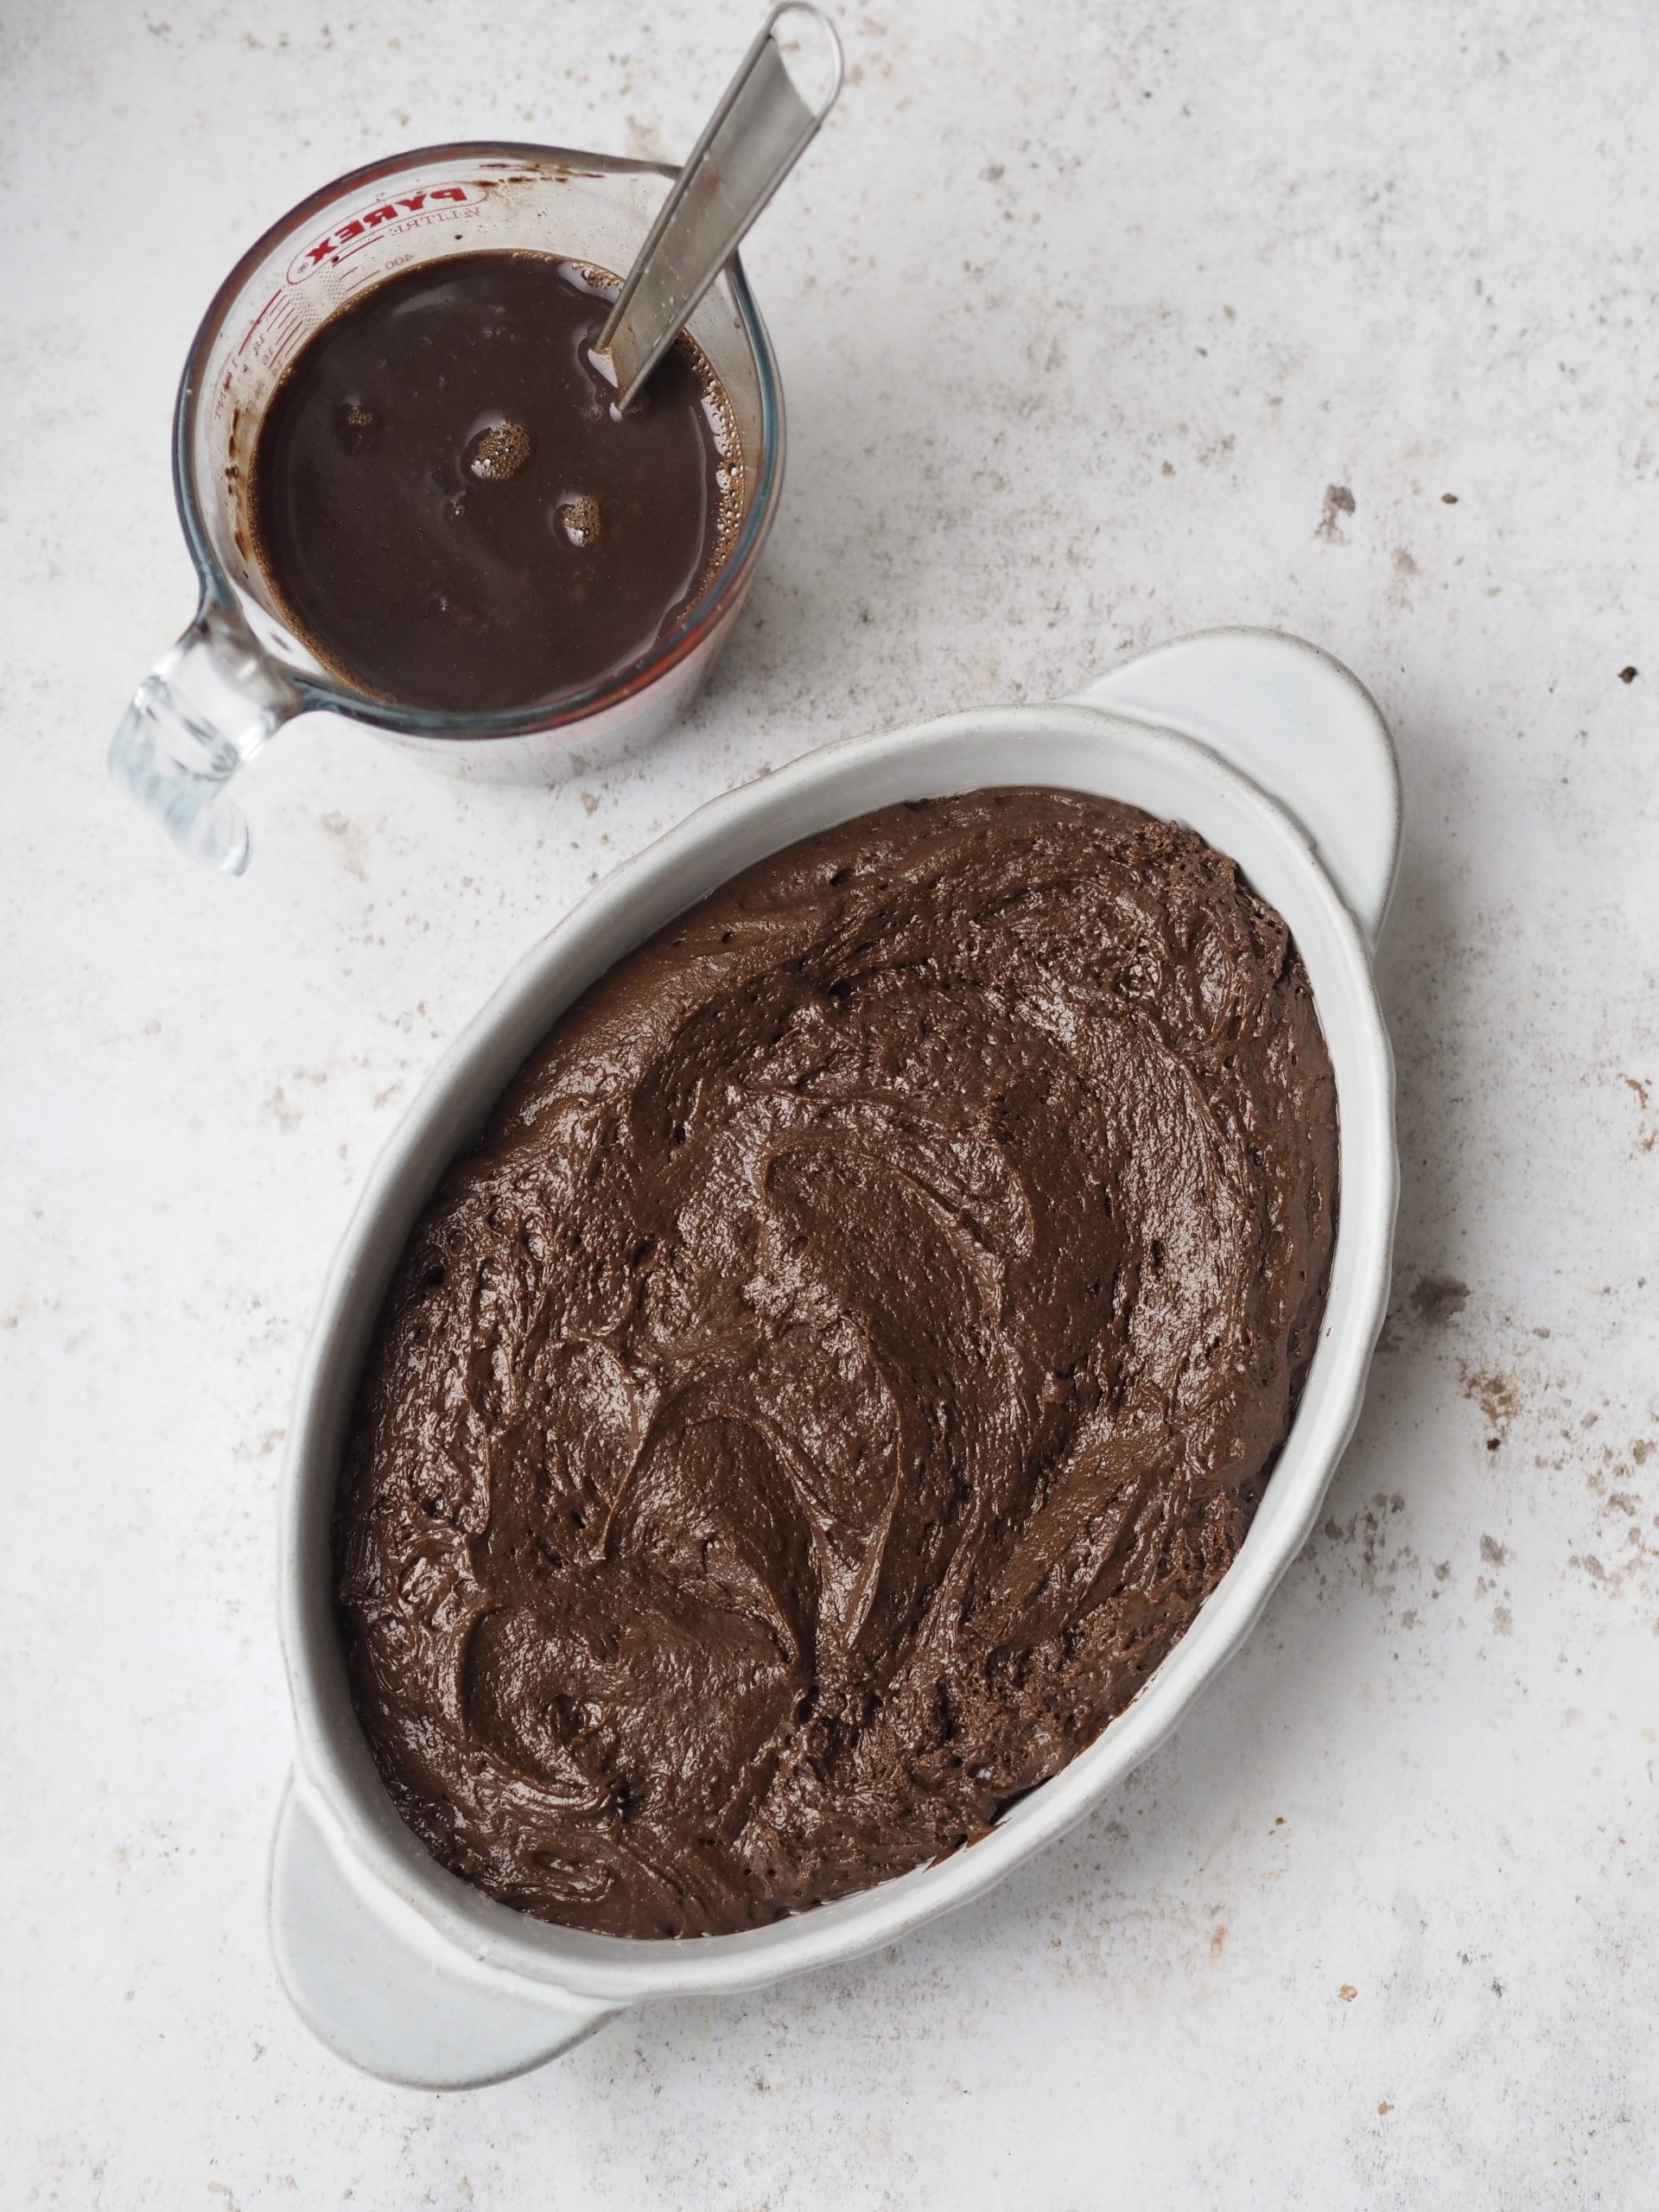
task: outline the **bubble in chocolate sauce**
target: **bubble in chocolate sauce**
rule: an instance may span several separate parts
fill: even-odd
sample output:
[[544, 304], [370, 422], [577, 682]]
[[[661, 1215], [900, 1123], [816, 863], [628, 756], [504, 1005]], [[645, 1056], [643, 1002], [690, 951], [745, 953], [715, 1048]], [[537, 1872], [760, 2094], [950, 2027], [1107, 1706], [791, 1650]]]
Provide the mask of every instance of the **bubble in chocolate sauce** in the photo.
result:
[[334, 411], [335, 435], [340, 446], [351, 457], [368, 451], [377, 442], [379, 425], [375, 410], [358, 399], [348, 399], [338, 404]]
[[585, 548], [597, 542], [602, 531], [602, 514], [598, 500], [587, 495], [579, 495], [561, 502], [556, 510], [556, 518], [564, 535], [571, 545], [578, 549]]
[[515, 476], [529, 459], [532, 449], [531, 436], [524, 426], [509, 419], [480, 429], [468, 442], [463, 458], [467, 471], [480, 480], [502, 483]]

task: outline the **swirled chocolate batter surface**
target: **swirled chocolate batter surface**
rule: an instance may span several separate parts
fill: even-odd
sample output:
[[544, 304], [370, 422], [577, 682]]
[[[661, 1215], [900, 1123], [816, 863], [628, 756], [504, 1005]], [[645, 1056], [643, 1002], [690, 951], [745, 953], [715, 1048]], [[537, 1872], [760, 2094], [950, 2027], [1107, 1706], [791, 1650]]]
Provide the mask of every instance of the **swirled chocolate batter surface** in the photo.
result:
[[1333, 1077], [1305, 971], [1283, 923], [1198, 836], [1114, 803], [1048, 790], [1005, 790], [888, 809], [798, 845], [731, 882], [612, 971], [563, 1018], [498, 1106], [482, 1145], [450, 1171], [410, 1242], [365, 1370], [339, 1499], [336, 1591], [358, 1712], [397, 1808], [439, 1860], [499, 1898], [541, 1917], [635, 1936], [733, 1931], [868, 1885], [980, 1836], [1011, 1799], [1052, 1775], [1134, 1697], [1235, 1557], [1284, 1436], [1318, 1332], [1333, 1236], [1338, 1151]]

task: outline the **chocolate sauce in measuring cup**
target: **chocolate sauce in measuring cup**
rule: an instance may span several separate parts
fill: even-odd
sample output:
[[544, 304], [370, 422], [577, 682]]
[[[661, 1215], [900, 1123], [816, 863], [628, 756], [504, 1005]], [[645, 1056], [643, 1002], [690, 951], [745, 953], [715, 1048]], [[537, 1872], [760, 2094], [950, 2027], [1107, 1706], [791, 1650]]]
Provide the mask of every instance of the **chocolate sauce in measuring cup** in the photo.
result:
[[531, 707], [597, 683], [645, 654], [687, 612], [728, 551], [739, 519], [735, 431], [730, 403], [701, 353], [682, 337], [624, 416], [590, 359], [616, 280], [586, 265], [527, 251], [477, 251], [414, 267], [384, 280], [324, 322], [303, 346], [270, 398], [253, 456], [252, 518], [257, 556], [287, 618], [326, 666], [359, 688], [410, 706], [460, 712]]

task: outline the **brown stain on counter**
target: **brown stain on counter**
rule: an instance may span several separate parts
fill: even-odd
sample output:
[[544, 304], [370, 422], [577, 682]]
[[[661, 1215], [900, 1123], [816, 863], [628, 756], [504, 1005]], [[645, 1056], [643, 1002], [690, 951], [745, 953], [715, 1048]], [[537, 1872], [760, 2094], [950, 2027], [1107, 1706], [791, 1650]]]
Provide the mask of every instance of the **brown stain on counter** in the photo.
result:
[[1347, 486], [1332, 484], [1325, 486], [1321, 517], [1314, 532], [1316, 537], [1334, 543], [1344, 543], [1348, 542], [1340, 527], [1340, 517], [1354, 515], [1357, 505], [1352, 491]]
[[1478, 1406], [1500, 1441], [1521, 1408], [1518, 1388], [1513, 1380], [1498, 1370], [1475, 1368], [1459, 1362], [1461, 1395]]
[[1410, 1304], [1418, 1319], [1430, 1327], [1443, 1328], [1459, 1317], [1469, 1297], [1469, 1286], [1450, 1274], [1426, 1273], [1421, 1274], [1410, 1294]]
[[[1652, 1086], [1650, 1083], [1622, 1071], [1620, 1080], [1635, 1096], [1640, 1113], [1645, 1116], [1649, 1114], [1652, 1101]], [[1635, 1148], [1641, 1154], [1651, 1154], [1659, 1141], [1659, 1123], [1655, 1123], [1638, 1130]]]

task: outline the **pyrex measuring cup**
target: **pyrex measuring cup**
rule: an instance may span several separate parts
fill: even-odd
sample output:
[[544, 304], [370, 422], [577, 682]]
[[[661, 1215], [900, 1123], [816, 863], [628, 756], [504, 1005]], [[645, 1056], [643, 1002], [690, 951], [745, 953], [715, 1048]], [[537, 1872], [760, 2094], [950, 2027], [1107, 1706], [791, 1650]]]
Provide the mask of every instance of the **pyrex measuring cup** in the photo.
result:
[[735, 255], [687, 325], [730, 399], [737, 434], [741, 523], [730, 553], [683, 620], [636, 662], [589, 687], [529, 709], [459, 715], [405, 706], [359, 690], [324, 666], [288, 625], [256, 558], [250, 511], [251, 460], [264, 410], [284, 370], [309, 334], [349, 299], [400, 269], [479, 250], [532, 250], [626, 274], [676, 172], [654, 164], [525, 144], [484, 141], [414, 151], [354, 171], [298, 205], [252, 246], [221, 286], [190, 349], [175, 408], [174, 471], [177, 506], [201, 588], [196, 620], [140, 685], [111, 746], [112, 778], [159, 819], [185, 850], [234, 874], [246, 867], [250, 842], [244, 817], [225, 793], [231, 778], [290, 717], [327, 708], [367, 726], [441, 769], [491, 779], [543, 782], [655, 738], [682, 712], [716, 656], [747, 590], [780, 494], [785, 444], [781, 392], [771, 346]]

